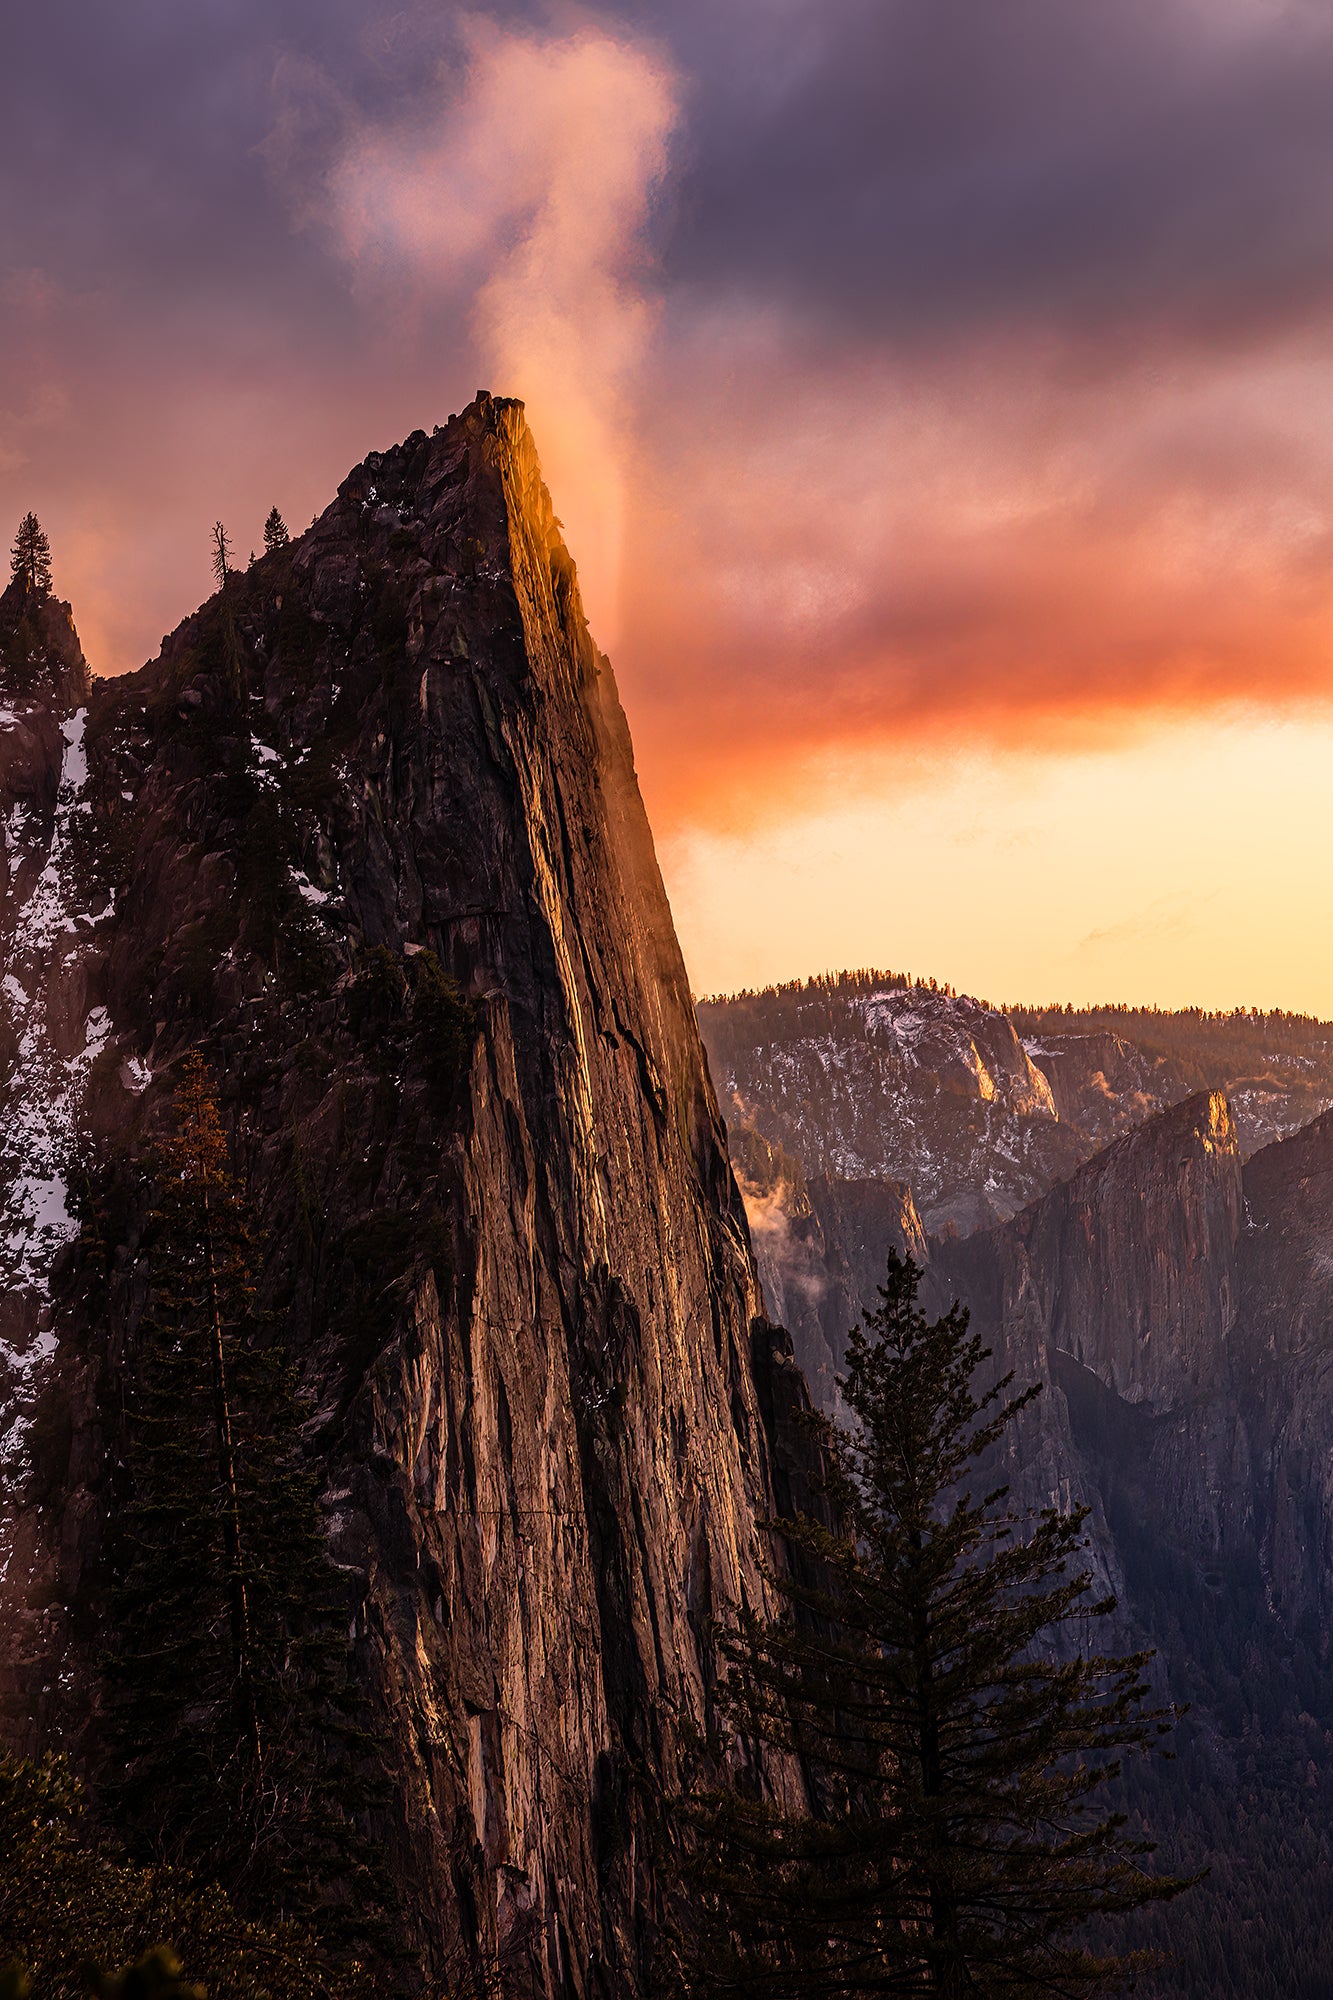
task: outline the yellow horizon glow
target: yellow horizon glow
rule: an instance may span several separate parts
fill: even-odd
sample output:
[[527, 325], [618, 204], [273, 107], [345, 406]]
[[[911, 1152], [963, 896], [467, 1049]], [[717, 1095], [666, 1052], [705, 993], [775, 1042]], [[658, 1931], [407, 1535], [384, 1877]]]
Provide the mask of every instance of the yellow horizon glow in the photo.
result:
[[661, 860], [694, 992], [726, 992], [867, 965], [932, 977], [991, 1002], [1278, 1008], [1333, 1017], [1333, 719], [1321, 714], [1302, 719], [1175, 722], [1148, 736], [1101, 752], [959, 755], [927, 761], [904, 752], [893, 796], [859, 793], [841, 804], [813, 804], [749, 831], [682, 830], [660, 841]]

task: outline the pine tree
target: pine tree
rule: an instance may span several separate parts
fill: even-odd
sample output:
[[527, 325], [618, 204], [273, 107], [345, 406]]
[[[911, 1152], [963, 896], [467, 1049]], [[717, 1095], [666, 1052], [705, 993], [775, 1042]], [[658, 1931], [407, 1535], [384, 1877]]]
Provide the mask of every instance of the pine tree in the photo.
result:
[[223, 523], [219, 520], [214, 525], [212, 532], [212, 572], [219, 588], [224, 588], [232, 571], [232, 543]]
[[373, 1936], [383, 1892], [352, 1817], [367, 1801], [362, 1768], [372, 1747], [358, 1723], [345, 1636], [347, 1616], [323, 1542], [315, 1481], [302, 1458], [300, 1431], [305, 1414], [290, 1367], [254, 1304], [252, 1224], [234, 1176], [207, 1067], [198, 1055], [188, 1058], [175, 1100], [176, 1131], [163, 1147], [148, 1302], [125, 1387], [124, 1495], [118, 1511], [110, 1729], [121, 1770], [110, 1788], [121, 1817], [155, 1857], [210, 1872], [247, 1909], [263, 1917], [321, 1921], [330, 1935]]
[[263, 544], [266, 553], [271, 553], [275, 550], [288, 544], [290, 540], [289, 531], [276, 505], [271, 508], [263, 529]]
[[[919, 1272], [892, 1252], [880, 1306], [852, 1336], [843, 1391], [851, 1421], [846, 1430], [818, 1421], [829, 1468], [830, 1527], [806, 1517], [777, 1523], [791, 1560], [769, 1576], [781, 1609], [772, 1619], [750, 1610], [723, 1637], [722, 1716], [747, 1758], [752, 1781], [685, 1802], [686, 1877], [704, 1917], [686, 1961], [691, 1991], [810, 2000], [810, 1996], [1071, 1994], [1114, 1982], [1123, 1963], [1078, 1941], [1085, 1922], [1173, 1896], [1186, 1884], [1149, 1871], [1151, 1844], [1132, 1836], [1106, 1796], [1122, 1752], [1145, 1749], [1169, 1728], [1165, 1712], [1147, 1708], [1146, 1655], [1083, 1657], [1075, 1644], [1080, 1626], [1114, 1607], [1089, 1601], [1089, 1575], [1079, 1565], [1085, 1509], [1018, 1513], [1001, 1485], [974, 1499], [970, 1486], [1038, 1390], [1011, 1395], [1012, 1376], [977, 1394], [972, 1385], [988, 1354], [959, 1306], [931, 1324], [917, 1304]], [[786, 1783], [755, 1779], [761, 1750]]]
[[29, 511], [20, 522], [11, 554], [11, 570], [14, 577], [21, 580], [28, 594], [43, 595], [51, 591], [52, 573], [49, 541], [35, 514]]

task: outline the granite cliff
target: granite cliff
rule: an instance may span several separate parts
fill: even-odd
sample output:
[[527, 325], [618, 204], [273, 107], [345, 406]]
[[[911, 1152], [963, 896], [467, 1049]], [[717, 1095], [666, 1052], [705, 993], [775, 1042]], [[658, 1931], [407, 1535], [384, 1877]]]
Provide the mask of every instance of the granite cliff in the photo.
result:
[[1000, 1290], [998, 1313], [1009, 1346], [1026, 1347], [1046, 1377], [1057, 1354], [1092, 1372], [1120, 1400], [1161, 1413], [1200, 1401], [1228, 1387], [1238, 1288], [1237, 1253], [1243, 1206], [1239, 1144], [1229, 1105], [1220, 1095], [1205, 1093], [1167, 1111], [1113, 1144], [1065, 1182], [989, 1236], [939, 1247], [940, 1273], [991, 1270]]
[[799, 1158], [806, 1172], [834, 1181], [886, 1178], [907, 1182], [927, 1229], [967, 1233], [1011, 1214], [1070, 1170], [1092, 1149], [1058, 1119], [1049, 1084], [1003, 1013], [968, 997], [887, 975], [868, 973], [699, 1003], [699, 1018], [726, 1114], [732, 1127], [749, 1125]]
[[[133, 1168], [163, 1124], [181, 1057], [199, 1046], [213, 1067], [236, 1158], [266, 1228], [262, 1299], [278, 1315], [313, 1410], [308, 1432], [357, 1652], [388, 1760], [393, 1802], [384, 1827], [415, 1953], [432, 1976], [465, 1958], [517, 1993], [631, 1995], [657, 1912], [647, 1835], [656, 1798], [677, 1772], [682, 1731], [706, 1718], [712, 1612], [760, 1593], [754, 1523], [803, 1472], [799, 1374], [763, 1315], [750, 1246], [609, 665], [593, 646], [520, 405], [483, 396], [445, 427], [365, 460], [305, 536], [230, 579], [139, 674], [114, 682], [11, 683], [4, 768], [9, 905], [2, 943], [8, 1062], [0, 1200], [27, 1316], [5, 1330], [6, 1728], [27, 1747], [71, 1743], [96, 1778], [100, 1543], [117, 1373], [142, 1307], [143, 1198]], [[40, 1133], [24, 1128], [38, 1101], [64, 1107]]]
[[[1048, 1384], [1042, 1424], [1068, 1468], [1071, 1486], [1134, 1544], [1202, 1580], [1239, 1565], [1262, 1600], [1261, 1621], [1278, 1656], [1302, 1633], [1328, 1661], [1333, 1499], [1325, 1467], [1333, 1420], [1333, 1296], [1327, 1246], [1333, 1203], [1333, 1114], [1241, 1162], [1235, 1123], [1225, 1098], [1206, 1092], [1168, 1111], [1116, 1143], [1029, 1209], [994, 1232], [935, 1246], [930, 1276], [935, 1296], [961, 1295], [1007, 1365]], [[1154, 1615], [1130, 1591], [1125, 1608], [1149, 1629]], [[1133, 1549], [1113, 1554], [1109, 1566], [1124, 1576], [1134, 1567]]]

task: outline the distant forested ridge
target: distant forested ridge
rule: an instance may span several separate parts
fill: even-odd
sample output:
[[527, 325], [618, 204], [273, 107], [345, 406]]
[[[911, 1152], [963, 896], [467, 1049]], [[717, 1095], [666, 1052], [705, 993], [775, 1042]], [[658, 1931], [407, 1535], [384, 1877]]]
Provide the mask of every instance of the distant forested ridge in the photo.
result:
[[1221, 1090], [1231, 1101], [1244, 1156], [1294, 1131], [1333, 1104], [1333, 1022], [1282, 1011], [992, 1005], [943, 983], [898, 972], [865, 969], [698, 1001], [697, 1012], [724, 1112], [732, 1129], [749, 1126], [799, 1159], [806, 1173], [850, 1180], [887, 1176], [908, 1182], [927, 1228], [968, 1231], [1014, 1214], [1113, 1139], [1200, 1090]]

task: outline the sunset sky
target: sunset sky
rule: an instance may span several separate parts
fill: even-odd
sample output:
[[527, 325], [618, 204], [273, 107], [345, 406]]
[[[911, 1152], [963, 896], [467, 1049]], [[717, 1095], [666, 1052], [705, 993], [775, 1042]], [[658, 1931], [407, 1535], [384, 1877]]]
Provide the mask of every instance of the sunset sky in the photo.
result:
[[481, 386], [524, 397], [599, 639], [614, 657], [692, 980], [704, 992], [869, 962], [938, 977], [990, 998], [1277, 1005], [1333, 1013], [1333, 9], [1315, 0], [653, 0], [612, 8], [371, 4], [373, 0], [48, 0], [8, 18], [0, 87], [0, 526], [36, 508], [95, 671], [134, 667], [209, 589], [209, 527], [221, 515], [245, 555], [273, 502], [300, 528], [365, 452], [445, 418]]

